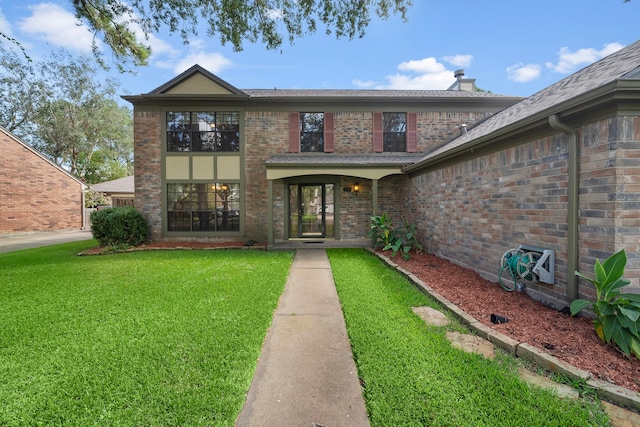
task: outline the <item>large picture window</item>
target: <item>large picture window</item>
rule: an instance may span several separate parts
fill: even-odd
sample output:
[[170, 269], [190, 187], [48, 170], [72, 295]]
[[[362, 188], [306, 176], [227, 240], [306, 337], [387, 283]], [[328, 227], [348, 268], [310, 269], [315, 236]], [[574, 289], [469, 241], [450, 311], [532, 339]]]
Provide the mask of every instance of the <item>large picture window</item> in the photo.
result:
[[324, 113], [300, 113], [300, 152], [324, 152]]
[[224, 183], [212, 182], [210, 183], [183, 183], [167, 184], [167, 231], [211, 231], [215, 232], [226, 231], [240, 231], [240, 186], [236, 183]]
[[238, 152], [240, 148], [239, 117], [239, 112], [167, 112], [167, 152]]
[[388, 152], [406, 152], [407, 121], [407, 117], [406, 113], [383, 113], [383, 151]]

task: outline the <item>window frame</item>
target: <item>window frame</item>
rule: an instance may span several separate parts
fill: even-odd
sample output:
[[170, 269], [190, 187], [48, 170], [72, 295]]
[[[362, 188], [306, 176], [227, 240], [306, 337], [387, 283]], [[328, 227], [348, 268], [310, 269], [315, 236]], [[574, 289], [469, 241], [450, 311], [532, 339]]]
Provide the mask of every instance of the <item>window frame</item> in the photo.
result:
[[[300, 152], [306, 153], [321, 152], [325, 151], [325, 112], [299, 112]], [[318, 126], [317, 124], [318, 120], [322, 123]]]
[[[238, 234], [241, 230], [241, 220], [242, 216], [241, 203], [241, 184], [237, 182], [218, 181], [206, 182], [167, 182], [165, 186], [166, 190], [166, 233], [199, 233], [206, 232], [218, 234], [231, 233]], [[178, 203], [183, 205], [177, 208]]]
[[[175, 110], [165, 112], [165, 128], [166, 143], [165, 148], [167, 153], [200, 153], [204, 152], [231, 153], [240, 151], [240, 112], [223, 110], [219, 111], [187, 110]], [[212, 130], [207, 130], [208, 125]]]
[[[382, 152], [407, 152], [407, 133], [408, 135], [407, 118], [408, 114], [405, 112], [382, 112]], [[402, 120], [394, 120], [394, 118], [398, 118], [402, 115]]]

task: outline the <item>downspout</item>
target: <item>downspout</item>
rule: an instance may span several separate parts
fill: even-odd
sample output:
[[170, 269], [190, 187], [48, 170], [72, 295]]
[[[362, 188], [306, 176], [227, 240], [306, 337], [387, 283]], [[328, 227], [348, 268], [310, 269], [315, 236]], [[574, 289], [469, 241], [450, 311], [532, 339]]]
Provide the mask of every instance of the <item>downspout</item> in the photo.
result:
[[548, 117], [549, 123], [552, 129], [563, 133], [569, 136], [568, 157], [568, 207], [567, 264], [567, 283], [566, 296], [570, 302], [578, 298], [578, 288], [576, 273], [578, 265], [578, 229], [579, 215], [578, 208], [579, 204], [578, 147], [578, 133], [573, 129], [560, 121], [557, 114]]

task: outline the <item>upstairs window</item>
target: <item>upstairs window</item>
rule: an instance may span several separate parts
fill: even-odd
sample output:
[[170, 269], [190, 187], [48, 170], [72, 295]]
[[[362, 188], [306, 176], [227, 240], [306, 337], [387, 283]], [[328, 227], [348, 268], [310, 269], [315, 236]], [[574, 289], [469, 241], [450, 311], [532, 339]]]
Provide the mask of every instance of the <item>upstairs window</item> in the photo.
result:
[[239, 117], [239, 112], [221, 112], [167, 112], [167, 152], [238, 152], [240, 148]]
[[407, 121], [406, 113], [383, 113], [383, 152], [406, 152]]
[[324, 152], [324, 113], [300, 113], [300, 152]]
[[383, 112], [373, 112], [373, 152], [417, 152], [418, 147], [417, 134], [417, 112]]
[[315, 152], [322, 152], [329, 153], [334, 151], [334, 112], [289, 112], [289, 152], [293, 153], [306, 152], [310, 153]]

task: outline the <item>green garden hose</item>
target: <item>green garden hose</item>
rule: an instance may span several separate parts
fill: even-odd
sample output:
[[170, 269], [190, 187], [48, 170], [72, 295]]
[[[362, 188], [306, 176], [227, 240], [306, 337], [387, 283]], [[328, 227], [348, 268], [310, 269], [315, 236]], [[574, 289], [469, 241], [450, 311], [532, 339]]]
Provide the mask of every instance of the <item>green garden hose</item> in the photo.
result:
[[[532, 280], [533, 276], [530, 269], [535, 265], [537, 258], [536, 254], [529, 252], [526, 253], [518, 249], [513, 249], [506, 252], [502, 257], [500, 262], [499, 283], [504, 290], [511, 292], [517, 288], [517, 279], [519, 278], [523, 280]], [[513, 285], [503, 282], [503, 274], [508, 271], [513, 282]]]

